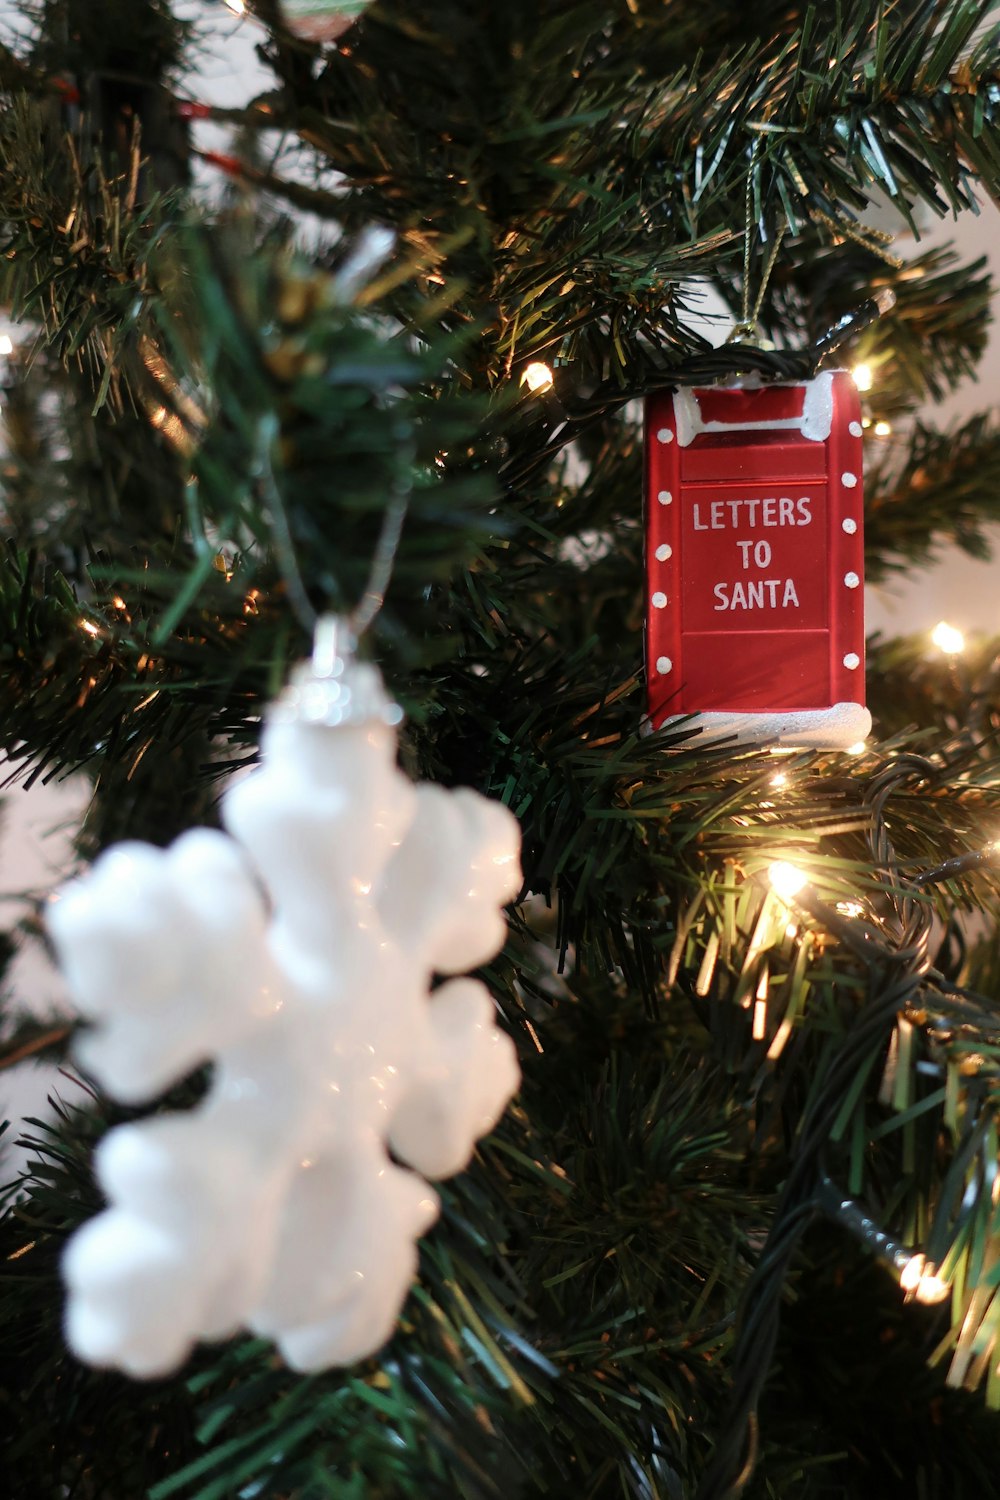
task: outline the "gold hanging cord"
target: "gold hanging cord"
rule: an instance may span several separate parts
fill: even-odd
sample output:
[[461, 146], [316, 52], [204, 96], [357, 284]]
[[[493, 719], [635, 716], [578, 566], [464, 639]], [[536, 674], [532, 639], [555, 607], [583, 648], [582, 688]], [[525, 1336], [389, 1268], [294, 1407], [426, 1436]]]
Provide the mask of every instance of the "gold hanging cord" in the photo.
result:
[[751, 274], [756, 220], [754, 215], [753, 194], [754, 175], [758, 160], [759, 142], [755, 141], [752, 146], [746, 179], [745, 204], [742, 309], [741, 319], [733, 328], [726, 340], [727, 344], [735, 342], [758, 344], [760, 340], [757, 327], [770, 279], [788, 224], [782, 220], [775, 233], [763, 270], [757, 295], [751, 308]]

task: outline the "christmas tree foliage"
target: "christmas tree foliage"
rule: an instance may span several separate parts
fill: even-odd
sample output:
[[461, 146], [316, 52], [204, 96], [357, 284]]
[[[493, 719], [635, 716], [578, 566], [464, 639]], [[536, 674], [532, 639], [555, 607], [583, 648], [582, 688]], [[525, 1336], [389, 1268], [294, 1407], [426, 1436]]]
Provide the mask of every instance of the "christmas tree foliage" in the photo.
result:
[[[406, 711], [402, 763], [412, 775], [502, 798], [522, 823], [524, 882], [502, 955], [483, 973], [522, 1061], [522, 1091], [465, 1173], [441, 1185], [443, 1206], [393, 1340], [366, 1364], [298, 1376], [259, 1338], [203, 1346], [176, 1377], [144, 1383], [82, 1366], [64, 1348], [59, 1260], [70, 1233], [100, 1207], [91, 1150], [124, 1112], [104, 1099], [30, 1126], [30, 1165], [5, 1196], [0, 1291], [2, 1492], [14, 1500], [227, 1500], [231, 1497], [634, 1497], [638, 1500], [1000, 1496], [1000, 876], [1000, 687], [993, 645], [970, 652], [957, 672], [915, 640], [873, 642], [867, 679], [876, 732], [859, 756], [704, 745], [683, 726], [644, 736], [641, 395], [748, 371], [802, 378], [829, 329], [887, 289], [896, 305], [876, 323], [854, 322], [834, 359], [878, 370], [865, 415], [894, 423], [893, 459], [866, 440], [869, 577], [921, 565], [944, 538], [981, 554], [986, 523], [1000, 516], [1000, 428], [987, 411], [952, 432], [914, 423], [912, 412], [975, 368], [990, 310], [985, 269], [938, 250], [901, 260], [869, 221], [891, 208], [901, 229], [1000, 196], [1000, 39], [995, 5], [977, 0], [697, 0], [377, 0], [331, 44], [309, 42], [275, 0], [249, 3], [273, 83], [216, 120], [232, 129], [231, 151], [200, 164], [192, 127], [198, 19], [163, 0], [37, 0], [20, 40], [0, 52], [0, 300], [25, 331], [5, 367], [0, 709], [4, 749], [25, 782], [83, 771], [94, 787], [80, 857], [124, 836], [162, 843], [214, 821], [226, 778], [256, 758], [263, 710], [309, 645], [313, 615], [352, 609], [364, 592], [388, 508], [407, 511], [384, 607], [363, 646]], [[67, 1056], [67, 1029], [22, 1020], [10, 995], [3, 1055]], [[707, 285], [763, 337], [711, 348], [697, 314]], [[777, 861], [807, 877], [797, 895], [767, 878]], [[188, 1104], [205, 1085], [200, 1074], [166, 1102]]]

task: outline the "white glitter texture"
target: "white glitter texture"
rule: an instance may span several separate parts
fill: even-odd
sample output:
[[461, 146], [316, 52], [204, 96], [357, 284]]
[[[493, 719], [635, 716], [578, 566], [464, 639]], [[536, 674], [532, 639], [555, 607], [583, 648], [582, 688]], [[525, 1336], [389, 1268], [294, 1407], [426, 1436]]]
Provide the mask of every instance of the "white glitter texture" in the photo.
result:
[[80, 1012], [95, 1024], [78, 1038], [75, 1056], [109, 1094], [129, 1105], [145, 1104], [207, 1062], [215, 1063], [207, 1094], [195, 1108], [113, 1128], [97, 1150], [96, 1173], [110, 1206], [73, 1235], [62, 1266], [70, 1290], [65, 1335], [78, 1358], [144, 1378], [176, 1369], [197, 1339], [222, 1339], [243, 1326], [275, 1340], [289, 1365], [304, 1372], [355, 1362], [373, 1353], [390, 1334], [416, 1270], [416, 1240], [437, 1218], [439, 1199], [423, 1178], [448, 1176], [466, 1165], [477, 1138], [494, 1125], [520, 1080], [513, 1044], [494, 1024], [494, 1005], [483, 983], [457, 977], [431, 991], [434, 975], [459, 975], [494, 956], [506, 936], [502, 907], [519, 889], [519, 829], [508, 809], [471, 791], [412, 784], [395, 765], [395, 730], [380, 721], [346, 726], [271, 721], [264, 732], [262, 767], [227, 791], [222, 811], [228, 833], [195, 829], [164, 850], [136, 842], [115, 846], [53, 900], [48, 926]]
[[[858, 703], [842, 702], [825, 709], [746, 713], [722, 711], [670, 716], [657, 726], [657, 732], [675, 727], [683, 731], [685, 735], [696, 734], [695, 740], [688, 737], [678, 741], [676, 749], [690, 748], [692, 744], [713, 744], [723, 740], [756, 745], [776, 744], [788, 748], [844, 749], [866, 738], [871, 729], [872, 721], [868, 710]], [[653, 732], [647, 721], [646, 732]]]

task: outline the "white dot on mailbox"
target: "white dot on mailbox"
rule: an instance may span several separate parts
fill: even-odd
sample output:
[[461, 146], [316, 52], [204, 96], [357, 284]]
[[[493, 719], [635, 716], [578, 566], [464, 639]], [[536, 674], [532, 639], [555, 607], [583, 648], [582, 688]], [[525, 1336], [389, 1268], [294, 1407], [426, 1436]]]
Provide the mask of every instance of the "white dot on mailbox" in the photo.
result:
[[653, 594], [651, 600], [653, 607], [660, 609], [664, 608], [667, 604], [667, 597], [665, 593], [657, 591]]
[[663, 561], [669, 560], [672, 555], [672, 547], [665, 543], [658, 546], [655, 551], [656, 560]]
[[674, 435], [673, 431], [667, 428], [662, 428], [658, 430], [657, 437], [658, 441], [663, 444], [668, 444], [673, 441]]
[[670, 658], [665, 656], [660, 656], [656, 662], [656, 669], [659, 674], [664, 675], [668, 674], [672, 668], [672, 662]]
[[860, 664], [860, 658], [858, 654], [851, 652], [844, 655], [843, 662], [844, 667], [850, 670], [856, 669]]
[[851, 518], [845, 518], [842, 522], [842, 528], [845, 533], [849, 535], [854, 535], [857, 530], [857, 522]]
[[673, 498], [672, 493], [668, 490], [662, 490], [658, 492], [657, 500], [660, 504], [665, 506], [671, 504]]
[[863, 430], [860, 422], [856, 421], [852, 421], [849, 425], [849, 431], [852, 436], [861, 438]]
[[850, 489], [854, 488], [857, 484], [857, 477], [854, 473], [848, 472], [844, 472], [841, 477], [841, 481], [844, 487]]
[[844, 582], [847, 587], [851, 589], [857, 588], [860, 583], [859, 575], [855, 572], [851, 571], [844, 575]]

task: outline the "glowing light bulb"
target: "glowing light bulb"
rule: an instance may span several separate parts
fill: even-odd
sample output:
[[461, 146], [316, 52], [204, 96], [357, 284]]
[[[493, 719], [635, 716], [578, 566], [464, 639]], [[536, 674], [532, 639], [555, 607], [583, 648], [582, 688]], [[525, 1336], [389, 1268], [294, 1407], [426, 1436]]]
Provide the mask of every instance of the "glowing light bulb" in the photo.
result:
[[915, 1254], [905, 1263], [900, 1276], [900, 1288], [907, 1292], [915, 1291], [920, 1279], [925, 1263], [925, 1258], [923, 1254]]
[[534, 394], [541, 393], [552, 388], [554, 377], [551, 368], [543, 362], [532, 362], [522, 372], [520, 384], [528, 386], [530, 392]]
[[847, 748], [845, 753], [854, 756], [862, 755], [866, 749], [866, 745], [865, 741], [858, 741]]
[[883, 420], [875, 421], [874, 428], [874, 434], [878, 437], [886, 437], [891, 435], [892, 429], [891, 424], [887, 421]]
[[782, 900], [788, 902], [798, 895], [807, 883], [807, 875], [788, 861], [777, 861], [770, 866], [769, 877], [772, 887]]
[[14, 351], [14, 347], [12, 339], [5, 333], [0, 336], [0, 356], [10, 356]]
[[962, 631], [946, 622], [941, 620], [935, 627], [931, 633], [931, 639], [934, 645], [946, 655], [956, 655], [962, 652], [965, 646], [965, 639]]
[[916, 1290], [916, 1297], [918, 1301], [927, 1304], [932, 1304], [942, 1301], [949, 1295], [950, 1289], [947, 1282], [935, 1274], [926, 1274], [921, 1277]]
[[949, 1293], [949, 1284], [936, 1274], [936, 1268], [927, 1261], [923, 1253], [918, 1253], [909, 1258], [902, 1270], [900, 1277], [900, 1286], [903, 1291], [915, 1296], [917, 1300], [927, 1304], [931, 1304], [942, 1301]]
[[771, 778], [770, 785], [776, 788], [782, 788], [786, 786], [788, 781], [788, 775], [784, 772], [778, 772]]
[[854, 900], [845, 900], [836, 903], [836, 910], [842, 915], [849, 918], [856, 918], [863, 915], [864, 908], [861, 902]]
[[246, 9], [245, 0], [225, 0], [226, 7], [236, 15], [241, 17], [245, 15]]
[[866, 363], [858, 363], [851, 372], [857, 389], [861, 392], [867, 392], [872, 389], [873, 381], [873, 373], [871, 367]]

